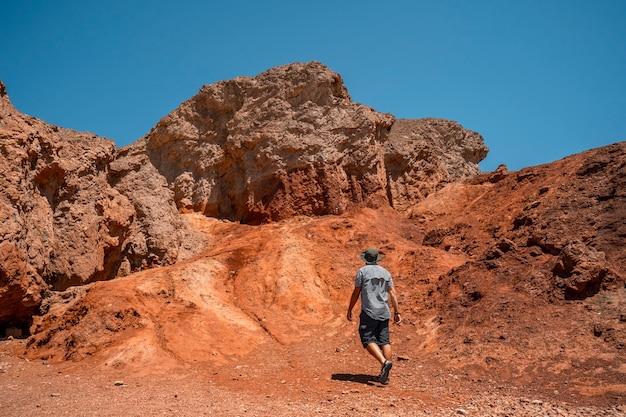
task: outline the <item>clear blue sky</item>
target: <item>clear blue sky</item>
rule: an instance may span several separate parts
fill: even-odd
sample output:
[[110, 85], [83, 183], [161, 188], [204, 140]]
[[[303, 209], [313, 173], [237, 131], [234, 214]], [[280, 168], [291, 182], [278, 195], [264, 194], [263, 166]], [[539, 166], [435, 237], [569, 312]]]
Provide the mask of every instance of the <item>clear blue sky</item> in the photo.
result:
[[272, 67], [295, 62], [319, 61], [341, 74], [353, 100], [402, 118], [439, 117], [454, 120], [482, 134], [491, 152], [480, 168], [490, 172], [503, 162], [512, 170], [553, 161], [590, 148], [626, 140], [626, 0], [508, 0], [304, 1], [194, 1], [188, 0], [166, 1], [104, 0], [56, 1], [0, 0], [0, 79], [5, 82], [13, 104], [22, 112], [61, 126], [94, 133], [113, 139], [119, 147], [131, 143], [146, 133], [162, 118], [204, 85], [242, 75], [253, 76]]

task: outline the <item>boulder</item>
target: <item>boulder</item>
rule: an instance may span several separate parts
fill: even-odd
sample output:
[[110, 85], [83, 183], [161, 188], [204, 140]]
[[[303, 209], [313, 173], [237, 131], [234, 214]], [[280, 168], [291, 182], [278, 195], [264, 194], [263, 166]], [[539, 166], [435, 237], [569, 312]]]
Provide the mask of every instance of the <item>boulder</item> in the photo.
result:
[[588, 246], [579, 241], [574, 241], [565, 246], [561, 251], [552, 270], [558, 281], [557, 285], [562, 288], [566, 299], [583, 299], [596, 294], [600, 289], [603, 279], [608, 274], [609, 270], [605, 253]]

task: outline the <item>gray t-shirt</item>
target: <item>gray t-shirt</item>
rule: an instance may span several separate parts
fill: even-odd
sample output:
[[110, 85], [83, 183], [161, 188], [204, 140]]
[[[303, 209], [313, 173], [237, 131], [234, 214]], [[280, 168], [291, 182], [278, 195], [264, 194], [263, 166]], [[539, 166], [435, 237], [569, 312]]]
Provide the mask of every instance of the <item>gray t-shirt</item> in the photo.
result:
[[361, 287], [361, 309], [370, 317], [376, 320], [385, 320], [390, 319], [391, 315], [388, 303], [388, 288], [394, 285], [390, 273], [384, 268], [376, 264], [367, 264], [359, 269], [356, 274], [355, 287]]

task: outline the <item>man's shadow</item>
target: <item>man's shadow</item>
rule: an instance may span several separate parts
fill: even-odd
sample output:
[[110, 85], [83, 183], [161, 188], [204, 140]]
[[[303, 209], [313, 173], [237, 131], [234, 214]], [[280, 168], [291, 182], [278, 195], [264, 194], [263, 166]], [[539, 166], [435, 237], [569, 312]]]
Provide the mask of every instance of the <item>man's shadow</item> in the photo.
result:
[[369, 375], [361, 374], [332, 374], [331, 379], [337, 381], [343, 381], [359, 383], [367, 385], [375, 385], [371, 382], [375, 381], [373, 376]]

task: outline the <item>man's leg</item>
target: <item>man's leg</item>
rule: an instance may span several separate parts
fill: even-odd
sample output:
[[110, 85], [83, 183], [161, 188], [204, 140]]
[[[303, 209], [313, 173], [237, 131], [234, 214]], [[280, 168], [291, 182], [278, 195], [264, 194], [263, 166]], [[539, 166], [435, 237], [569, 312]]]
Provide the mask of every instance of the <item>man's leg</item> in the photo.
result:
[[385, 359], [387, 360], [391, 360], [392, 358], [392, 348], [390, 344], [384, 344], [382, 347], [382, 353]]
[[380, 374], [373, 379], [384, 384], [388, 384], [389, 380], [389, 372], [392, 366], [391, 355], [391, 345], [387, 344], [382, 346], [382, 350], [376, 343], [369, 343], [367, 347], [368, 352], [378, 360], [381, 364], [381, 369]]
[[362, 344], [371, 355], [383, 365], [385, 361], [385, 357], [379, 345], [380, 322], [371, 318], [362, 310], [360, 317], [359, 333]]
[[[382, 364], [384, 364], [387, 358], [382, 349], [375, 343], [369, 343], [366, 347], [367, 351]], [[390, 345], [385, 345], [388, 346]]]
[[381, 371], [379, 376], [375, 379], [384, 384], [388, 383], [389, 372], [392, 366], [391, 357], [391, 348], [389, 340], [388, 320], [378, 321], [370, 318], [362, 312], [359, 330], [362, 342], [366, 348], [369, 354], [373, 356], [381, 365]]
[[383, 384], [389, 384], [389, 373], [392, 367], [392, 360], [391, 362], [392, 354], [392, 349], [390, 344], [386, 343], [381, 346], [381, 352], [384, 357], [384, 361], [382, 364], [381, 372], [377, 380]]

